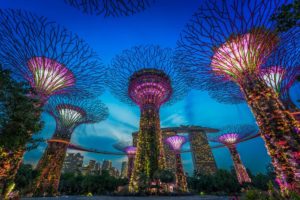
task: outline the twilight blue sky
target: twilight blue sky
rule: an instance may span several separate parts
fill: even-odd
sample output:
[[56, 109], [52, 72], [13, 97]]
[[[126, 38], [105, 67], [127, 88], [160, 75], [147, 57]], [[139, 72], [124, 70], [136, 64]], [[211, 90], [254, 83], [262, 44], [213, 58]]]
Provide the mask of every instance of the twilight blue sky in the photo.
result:
[[[88, 42], [92, 48], [96, 50], [103, 60], [104, 64], [109, 64], [113, 56], [134, 45], [143, 44], [158, 44], [164, 47], [169, 47], [174, 48], [180, 33], [197, 8], [200, 4], [202, 0], [158, 0], [150, 7], [143, 12], [128, 17], [110, 18], [104, 18], [101, 16], [91, 16], [83, 14], [79, 11], [65, 4], [63, 0], [0, 0], [0, 8], [18, 8], [33, 12], [46, 17], [50, 20], [66, 27], [77, 34]], [[226, 105], [218, 103], [208, 96], [207, 92], [193, 90], [188, 94], [186, 98], [172, 106], [161, 108], [161, 127], [185, 125], [196, 125], [220, 128], [227, 125], [238, 124], [255, 124], [254, 118], [246, 104], [232, 105]], [[115, 151], [111, 145], [121, 140], [131, 140], [131, 133], [138, 130], [139, 120], [139, 111], [137, 107], [129, 106], [121, 102], [106, 91], [100, 98], [108, 107], [110, 111], [109, 118], [105, 121], [91, 125], [83, 125], [77, 128], [73, 134], [72, 139], [72, 143], [87, 147], [110, 151]], [[258, 138], [237, 145], [243, 162], [253, 173], [264, 172], [266, 167], [270, 160], [263, 143], [262, 139]], [[228, 150], [224, 148], [213, 150], [218, 167], [227, 169], [231, 167], [232, 163]], [[105, 159], [109, 159], [113, 161], [113, 165], [119, 168], [122, 161], [127, 159], [124, 156], [98, 155], [90, 153], [84, 153], [86, 163], [90, 159], [95, 159], [101, 162]], [[44, 113], [45, 128], [39, 136], [46, 138], [50, 138], [54, 132], [55, 126], [55, 121], [48, 115]], [[25, 162], [34, 164], [37, 162], [45, 148], [46, 143], [25, 155]], [[187, 153], [183, 155], [183, 161], [185, 170], [191, 173], [193, 169], [191, 155]], [[299, 98], [295, 93], [290, 94], [294, 99]], [[184, 148], [189, 148], [189, 144], [185, 144]]]

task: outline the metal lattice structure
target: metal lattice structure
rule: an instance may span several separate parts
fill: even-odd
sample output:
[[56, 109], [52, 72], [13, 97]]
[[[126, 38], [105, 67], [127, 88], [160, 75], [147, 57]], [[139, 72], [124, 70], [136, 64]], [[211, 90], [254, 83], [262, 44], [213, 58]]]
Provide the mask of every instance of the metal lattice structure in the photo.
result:
[[290, 113], [286, 111], [280, 100], [273, 89], [269, 87], [261, 76], [261, 72], [264, 65], [284, 40], [276, 31], [276, 27], [274, 22], [269, 20], [273, 13], [278, 9], [282, 2], [281, 0], [267, 0], [263, 1], [257, 0], [247, 0], [243, 1], [235, 0], [227, 1], [224, 0], [220, 1], [205, 1], [196, 13], [181, 35], [178, 45], [177, 52], [177, 65], [189, 80], [189, 84], [195, 88], [208, 90], [212, 85], [233, 82], [239, 87], [242, 94], [254, 114], [261, 131], [261, 135], [265, 142], [268, 152], [271, 157], [278, 178], [288, 184], [281, 184], [281, 192], [288, 195], [289, 191], [296, 191], [300, 192], [300, 178], [298, 174], [300, 161], [299, 152], [300, 140], [297, 131], [300, 125]]
[[155, 0], [65, 0], [65, 4], [66, 3], [84, 13], [91, 15], [102, 15], [105, 17], [113, 16], [111, 17], [128, 16], [143, 11], [152, 4]]
[[143, 173], [151, 180], [155, 171], [165, 168], [165, 162], [162, 137], [160, 127], [159, 110], [162, 105], [166, 103], [171, 103], [183, 97], [187, 90], [184, 79], [176, 69], [173, 63], [173, 53], [171, 49], [164, 49], [158, 46], [150, 45], [148, 46], [136, 46], [128, 50], [124, 51], [113, 59], [110, 77], [111, 81], [109, 83], [112, 93], [122, 101], [130, 104], [135, 103], [140, 107], [141, 114], [140, 121], [140, 128], [138, 136], [137, 149], [137, 153], [135, 159], [134, 169], [131, 177], [130, 188], [132, 192], [139, 192], [138, 177]]
[[134, 162], [137, 149], [136, 147], [132, 146], [127, 143], [123, 142], [121, 142], [114, 145], [114, 147], [118, 150], [123, 152], [127, 155], [128, 159], [127, 176], [127, 177], [129, 180], [132, 174], [132, 171], [134, 167]]
[[239, 125], [235, 126], [231, 126], [224, 128], [219, 136], [212, 138], [210, 138], [210, 141], [224, 144], [229, 150], [232, 157], [234, 166], [237, 176], [238, 182], [241, 184], [249, 182], [251, 182], [251, 180], [247, 172], [247, 171], [242, 162], [239, 154], [237, 150], [236, 145], [240, 142], [246, 139], [252, 135], [256, 134], [257, 130], [256, 127], [249, 125]]
[[57, 96], [50, 98], [50, 99], [45, 107], [45, 111], [49, 113], [52, 117], [53, 116], [56, 122], [56, 129], [52, 139], [48, 141], [48, 146], [45, 151], [37, 166], [37, 169], [40, 173], [35, 182], [34, 194], [38, 196], [44, 194], [44, 193], [57, 194], [58, 190], [60, 176], [63, 163], [70, 140], [74, 129], [82, 124], [96, 123], [106, 119], [108, 115], [108, 110], [106, 106], [98, 100], [86, 99], [74, 98], [67, 98]]
[[280, 43], [276, 49], [269, 57], [267, 61], [262, 68], [262, 75], [268, 86], [271, 86], [275, 91], [281, 100], [285, 107], [287, 109], [292, 112], [298, 111], [298, 109], [291, 99], [289, 94], [289, 90], [295, 82], [297, 78], [300, 74], [300, 52], [299, 48], [300, 42], [300, 27], [296, 27], [280, 35], [281, 40]]
[[[12, 72], [12, 76], [15, 80], [29, 83], [33, 90], [30, 96], [39, 100], [36, 104], [37, 107], [42, 107], [52, 95], [80, 95], [84, 97], [92, 95], [99, 95], [103, 90], [104, 77], [105, 69], [101, 63], [101, 61], [93, 50], [80, 38], [66, 29], [52, 22], [48, 21], [45, 17], [37, 16], [29, 12], [19, 10], [7, 9], [0, 9], [0, 61], [4, 69], [8, 69]], [[8, 158], [12, 168], [11, 173], [14, 177], [20, 165], [24, 151], [23, 150]]]
[[175, 151], [176, 163], [176, 183], [177, 189], [181, 192], [188, 192], [186, 177], [184, 172], [180, 154], [180, 151], [183, 144], [188, 141], [187, 140], [186, 137], [178, 135], [173, 135], [175, 136], [171, 136], [165, 139], [165, 142], [169, 144], [171, 148]]
[[84, 95], [99, 95], [103, 90], [105, 68], [97, 54], [89, 47], [89, 45], [75, 34], [43, 17], [37, 16], [29, 12], [18, 10], [4, 9], [0, 11], [0, 43], [1, 47], [0, 56], [1, 62], [5, 68], [10, 69], [13, 73], [12, 75], [17, 79], [29, 82], [43, 105], [50, 96], [60, 94], [68, 94], [69, 95], [80, 92]]

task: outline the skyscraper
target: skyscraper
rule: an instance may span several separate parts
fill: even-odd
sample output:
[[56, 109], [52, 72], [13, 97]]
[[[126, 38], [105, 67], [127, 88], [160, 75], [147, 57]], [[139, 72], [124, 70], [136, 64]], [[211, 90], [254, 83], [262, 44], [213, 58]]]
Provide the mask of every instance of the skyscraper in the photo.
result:
[[102, 170], [108, 170], [109, 171], [112, 167], [112, 161], [110, 160], [104, 160], [102, 166]]
[[123, 178], [127, 178], [128, 164], [128, 162], [127, 161], [123, 161], [122, 163], [121, 170], [121, 177]]
[[81, 170], [83, 163], [84, 156], [83, 156], [79, 153], [68, 153], [64, 161], [62, 171], [64, 173], [79, 173]]

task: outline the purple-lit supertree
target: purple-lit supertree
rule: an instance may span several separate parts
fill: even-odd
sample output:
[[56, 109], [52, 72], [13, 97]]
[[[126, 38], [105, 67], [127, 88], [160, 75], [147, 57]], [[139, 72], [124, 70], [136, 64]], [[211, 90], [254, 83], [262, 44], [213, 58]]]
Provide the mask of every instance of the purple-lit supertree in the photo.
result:
[[287, 184], [281, 187], [282, 195], [289, 194], [289, 191], [295, 191], [300, 192], [299, 161], [300, 143], [298, 131], [300, 125], [290, 113], [285, 108], [276, 94], [273, 89], [268, 86], [261, 75], [262, 67], [271, 55], [276, 49], [282, 40], [281, 34], [277, 33], [275, 29], [275, 24], [269, 20], [272, 15], [281, 4], [281, 0], [247, 0], [243, 1], [235, 0], [227, 1], [224, 0], [220, 1], [205, 1], [193, 17], [182, 34], [178, 44], [177, 53], [176, 57], [178, 66], [189, 80], [189, 83], [196, 88], [202, 89], [206, 89], [215, 84], [226, 83], [230, 81], [238, 85], [245, 99], [252, 111], [255, 117], [273, 164], [278, 178], [283, 177]]
[[[54, 23], [50, 22], [44, 17], [37, 16], [29, 12], [19, 10], [5, 9], [0, 9], [0, 59], [2, 64], [5, 69], [9, 69], [16, 80], [27, 82], [32, 88], [33, 92], [29, 95], [40, 102], [35, 105], [40, 108], [46, 103], [50, 96], [57, 95], [72, 95], [76, 93], [78, 95], [98, 95], [103, 91], [104, 75], [104, 69], [100, 60], [92, 49], [80, 38], [66, 29]], [[21, 162], [22, 157], [25, 151], [25, 146], [21, 146], [17, 149], [11, 149], [7, 145], [1, 153], [6, 155], [10, 155], [10, 159], [4, 163], [0, 161], [0, 174], [6, 174], [0, 178], [1, 183], [7, 179], [13, 179]], [[1, 166], [9, 166], [9, 170], [2, 172], [6, 167]], [[28, 130], [28, 134], [33, 134]], [[35, 114], [40, 115], [40, 113]]]
[[165, 142], [169, 144], [172, 149], [174, 150], [176, 158], [176, 185], [178, 190], [182, 192], [188, 192], [186, 177], [184, 172], [180, 154], [180, 151], [183, 144], [187, 141], [185, 137], [184, 136], [176, 135], [174, 136], [173, 136], [166, 138]]
[[77, 9], [78, 9], [84, 13], [85, 13], [93, 15], [102, 15], [106, 17], [111, 16], [115, 17], [132, 15], [136, 13], [140, 12], [144, 10], [152, 4], [155, 0], [65, 0], [66, 3]]
[[97, 123], [105, 119], [108, 115], [108, 110], [106, 106], [97, 99], [82, 99], [79, 97], [66, 98], [58, 96], [51, 97], [45, 107], [45, 111], [51, 115], [56, 120], [56, 130], [51, 140], [48, 140], [48, 146], [45, 151], [36, 168], [40, 175], [36, 178], [34, 190], [34, 195], [42, 195], [46, 193], [53, 195], [57, 194], [57, 193], [61, 171], [68, 145], [75, 128], [83, 124]]
[[186, 89], [184, 79], [176, 70], [173, 64], [173, 52], [169, 49], [164, 49], [158, 46], [150, 45], [148, 46], [136, 46], [128, 50], [123, 51], [123, 53], [115, 57], [112, 62], [109, 86], [114, 94], [124, 102], [136, 103], [140, 108], [141, 115], [140, 120], [140, 127], [138, 135], [137, 150], [134, 166], [130, 182], [130, 191], [137, 192], [140, 190], [138, 183], [140, 176], [145, 175], [150, 181], [153, 180], [153, 175], [155, 171], [165, 168], [165, 161], [162, 137], [160, 127], [159, 109], [165, 102], [173, 102], [181, 97], [186, 93]]
[[257, 133], [257, 129], [253, 126], [249, 125], [239, 125], [235, 126], [231, 126], [224, 128], [219, 136], [212, 138], [210, 138], [210, 141], [214, 142], [218, 142], [224, 144], [229, 150], [232, 157], [234, 166], [236, 173], [238, 181], [240, 184], [247, 183], [251, 182], [251, 180], [247, 172], [247, 171], [242, 162], [239, 154], [237, 150], [236, 146], [239, 142], [248, 138], [248, 137]]
[[131, 146], [127, 144], [125, 146], [125, 143], [117, 143], [117, 144], [113, 146], [118, 150], [122, 151], [122, 152], [126, 153], [126, 154], [128, 158], [127, 176], [128, 179], [130, 179], [132, 172], [132, 171], [134, 167], [134, 161], [136, 153], [137, 148], [133, 146]]

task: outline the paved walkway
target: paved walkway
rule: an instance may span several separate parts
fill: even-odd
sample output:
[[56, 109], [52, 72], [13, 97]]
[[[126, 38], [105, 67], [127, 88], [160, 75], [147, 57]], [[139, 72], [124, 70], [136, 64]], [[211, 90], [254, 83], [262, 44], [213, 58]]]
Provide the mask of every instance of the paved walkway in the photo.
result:
[[104, 196], [87, 197], [79, 196], [64, 196], [62, 197], [56, 197], [32, 198], [23, 198], [21, 199], [28, 200], [175, 200], [173, 199], [178, 200], [229, 200], [229, 198], [227, 197], [205, 196], [202, 197], [198, 196], [176, 196], [159, 197], [155, 196], [143, 197], [135, 197], [131, 196], [127, 197]]

